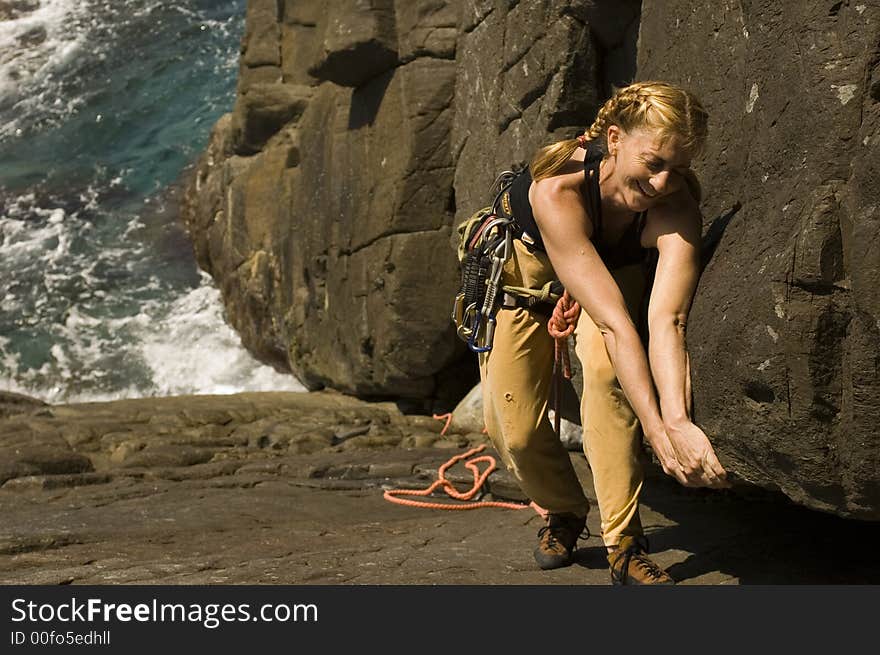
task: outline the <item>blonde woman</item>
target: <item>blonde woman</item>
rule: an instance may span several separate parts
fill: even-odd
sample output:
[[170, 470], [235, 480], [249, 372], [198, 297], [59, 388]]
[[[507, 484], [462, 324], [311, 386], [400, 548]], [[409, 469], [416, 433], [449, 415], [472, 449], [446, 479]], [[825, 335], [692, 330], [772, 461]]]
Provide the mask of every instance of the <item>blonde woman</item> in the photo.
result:
[[[575, 351], [582, 364], [584, 383], [581, 412], [584, 431], [584, 449], [592, 471], [612, 580], [616, 584], [673, 584], [672, 578], [648, 557], [637, 508], [644, 475], [639, 458], [643, 435], [668, 474], [686, 486], [727, 487], [726, 475], [705, 433], [691, 421], [689, 361], [685, 339], [687, 316], [700, 273], [700, 187], [689, 165], [705, 144], [708, 116], [699, 101], [686, 90], [664, 82], [638, 82], [614, 92], [585, 134], [540, 149], [525, 172], [520, 173], [503, 198], [520, 227], [513, 254], [505, 266], [502, 284], [536, 289], [557, 278], [582, 309], [575, 331]], [[570, 565], [578, 538], [585, 525], [588, 503], [568, 456], [546, 417], [555, 343], [547, 330], [547, 309], [508, 297], [498, 314], [492, 351], [480, 355], [485, 420], [492, 442], [531, 499], [550, 512], [533, 555], [542, 569]], [[645, 292], [649, 294], [647, 322], [649, 337], [647, 351], [636, 327]], [[645, 257], [656, 248], [656, 272], [651, 289], [646, 288]]]

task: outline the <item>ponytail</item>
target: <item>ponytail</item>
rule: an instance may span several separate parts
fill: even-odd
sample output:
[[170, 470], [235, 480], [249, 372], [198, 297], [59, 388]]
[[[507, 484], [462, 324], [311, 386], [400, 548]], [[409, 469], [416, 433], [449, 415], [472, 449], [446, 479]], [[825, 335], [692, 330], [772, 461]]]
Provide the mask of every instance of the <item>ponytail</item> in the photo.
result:
[[580, 145], [579, 138], [574, 138], [556, 142], [540, 149], [530, 163], [530, 170], [532, 178], [536, 182], [554, 175], [568, 162], [572, 155]]

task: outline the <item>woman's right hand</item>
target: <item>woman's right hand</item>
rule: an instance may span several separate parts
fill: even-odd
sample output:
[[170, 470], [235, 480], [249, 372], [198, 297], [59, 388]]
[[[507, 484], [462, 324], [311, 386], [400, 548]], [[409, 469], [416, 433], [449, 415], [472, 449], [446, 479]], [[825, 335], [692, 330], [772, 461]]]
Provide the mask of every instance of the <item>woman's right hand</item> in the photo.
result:
[[683, 474], [692, 486], [704, 486], [712, 488], [726, 488], [731, 486], [726, 479], [726, 471], [720, 463], [708, 438], [700, 427], [688, 420], [674, 426], [667, 426], [665, 431]]
[[726, 479], [726, 472], [718, 460], [710, 443], [704, 432], [696, 425], [689, 421], [679, 426], [658, 431], [653, 435], [645, 435], [648, 441], [659, 460], [664, 472], [674, 478], [685, 487], [727, 488], [731, 486]]

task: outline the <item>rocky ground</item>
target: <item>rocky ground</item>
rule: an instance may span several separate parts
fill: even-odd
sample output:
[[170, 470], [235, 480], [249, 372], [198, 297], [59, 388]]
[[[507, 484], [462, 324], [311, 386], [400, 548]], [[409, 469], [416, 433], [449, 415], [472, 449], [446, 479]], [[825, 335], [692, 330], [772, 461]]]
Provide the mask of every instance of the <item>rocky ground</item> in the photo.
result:
[[[442, 422], [426, 416], [405, 415], [392, 403], [368, 403], [331, 393], [251, 393], [48, 406], [7, 394], [0, 401], [0, 584], [609, 584], [600, 540], [595, 536], [581, 542], [576, 566], [548, 572], [537, 570], [530, 553], [541, 520], [533, 510], [487, 509], [448, 511], [403, 507], [384, 500], [384, 488], [424, 488], [437, 478], [437, 468], [451, 457], [486, 441], [479, 433], [441, 436]], [[683, 489], [650, 465], [642, 516], [657, 560], [683, 584], [773, 584], [880, 583], [880, 571], [871, 552], [880, 535], [879, 524], [848, 521], [797, 507], [774, 495], [746, 487], [720, 492]], [[485, 499], [524, 500], [506, 471], [491, 474]], [[470, 487], [473, 475], [459, 464], [448, 475], [462, 491]], [[593, 487], [583, 455], [571, 455], [589, 493]], [[598, 534], [598, 514], [592, 512], [587, 525]]]

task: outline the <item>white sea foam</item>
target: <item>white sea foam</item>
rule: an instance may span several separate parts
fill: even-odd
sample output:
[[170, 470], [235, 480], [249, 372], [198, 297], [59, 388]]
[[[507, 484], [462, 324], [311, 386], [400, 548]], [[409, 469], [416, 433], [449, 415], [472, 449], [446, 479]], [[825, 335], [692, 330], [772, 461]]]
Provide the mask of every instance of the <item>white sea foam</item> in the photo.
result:
[[[224, 322], [219, 292], [205, 275], [202, 285], [180, 298], [164, 311], [160, 303], [148, 303], [144, 310], [133, 316], [121, 319], [101, 320], [87, 315], [75, 308], [71, 309], [59, 333], [59, 340], [50, 347], [51, 360], [35, 371], [23, 369], [20, 356], [13, 351], [10, 339], [0, 336], [0, 389], [36, 396], [50, 402], [86, 402], [124, 398], [189, 394], [227, 394], [248, 391], [305, 391], [303, 386], [293, 375], [277, 373], [272, 367], [259, 363], [242, 347], [239, 336]], [[96, 390], [107, 374], [99, 364], [114, 347], [128, 359], [141, 359], [151, 377], [149, 388], [134, 384], [106, 391]], [[101, 332], [115, 334], [127, 333], [135, 337], [134, 341], [99, 336]]]
[[[30, 135], [39, 158], [40, 138], [54, 134], [48, 127], [60, 126], [95, 102], [95, 114], [117, 119], [115, 96], [100, 97], [115, 69], [108, 64], [131, 54], [131, 36], [148, 30], [159, 39], [188, 30], [212, 31], [214, 56], [196, 57], [187, 75], [198, 77], [207, 66], [209, 83], [234, 75], [238, 61], [237, 38], [244, 2], [223, 20], [211, 20], [214, 9], [191, 9], [204, 3], [157, 0], [31, 0], [31, 7], [0, 23], [0, 144], [8, 139], [15, 155], [8, 160], [9, 185], [0, 188], [0, 388], [34, 395], [55, 402], [188, 393], [218, 393], [268, 389], [303, 389], [293, 376], [280, 374], [256, 361], [241, 347], [238, 337], [224, 322], [219, 294], [207, 276], [194, 280], [194, 265], [175, 243], [165, 243], [171, 218], [152, 208], [142, 213], [139, 206], [153, 208], [156, 198], [143, 198], [150, 186], [157, 192], [166, 182], [151, 178], [171, 163], [153, 161], [158, 152], [149, 136], [157, 126], [146, 124], [144, 138], [119, 153], [83, 153], [76, 143], [57, 152], [58, 170], [51, 158], [57, 147], [48, 148], [47, 178], [40, 183], [17, 185], [38, 169], [31, 161], [19, 169], [16, 158], [27, 158], [21, 137]], [[150, 62], [164, 65], [177, 54], [141, 43], [145, 72], [151, 71]], [[220, 96], [200, 96], [202, 108], [218, 106]], [[139, 72], [123, 68], [121, 74], [137, 85]]]
[[[35, 8], [18, 12], [11, 18], [0, 23], [0, 141], [23, 136], [30, 128], [49, 125], [57, 126], [79, 111], [99, 89], [100, 80], [89, 79], [97, 65], [118, 55], [119, 42], [125, 29], [139, 22], [149, 21], [154, 13], [175, 12], [198, 25], [202, 30], [212, 30], [228, 36], [230, 23], [211, 19], [190, 8], [166, 1], [130, 0], [32, 0]], [[231, 49], [217, 62], [223, 70], [236, 70], [238, 63], [238, 49]], [[97, 114], [95, 120], [100, 122], [104, 116]]]
[[8, 212], [0, 218], [0, 250], [3, 256], [5, 269], [11, 264], [31, 267], [37, 258], [49, 263], [63, 257], [70, 243], [68, 228], [64, 225], [65, 211], [61, 208], [42, 208], [34, 206], [35, 199], [32, 193], [18, 197], [12, 204]]
[[280, 390], [303, 391], [304, 387], [291, 375], [277, 373], [272, 367], [257, 363], [244, 349], [237, 334], [227, 325], [222, 314], [222, 302], [219, 291], [206, 274], [202, 273], [202, 285], [174, 302], [163, 319], [147, 328], [141, 341], [140, 352], [151, 370], [158, 395], [166, 395], [190, 393], [217, 394], [250, 391]]
[[63, 98], [52, 95], [54, 75], [80, 53], [88, 41], [91, 22], [87, 20], [92, 8], [89, 0], [39, 0], [39, 6], [32, 11], [22, 13], [9, 20], [0, 22], [0, 108], [16, 108], [11, 114], [17, 117], [0, 126], [0, 139], [14, 134], [21, 128], [19, 117], [25, 116], [35, 108], [42, 106], [44, 111], [62, 117], [71, 114], [81, 102], [81, 98]]
[[[0, 272], [13, 283], [0, 298], [0, 321], [6, 331], [0, 338], [0, 388], [36, 396], [53, 403], [184, 394], [216, 394], [266, 390], [305, 390], [293, 375], [279, 373], [255, 360], [241, 345], [238, 335], [224, 322], [222, 300], [210, 277], [201, 272], [197, 287], [180, 289], [153, 274], [136, 279], [132, 270], [144, 257], [145, 246], [136, 238], [141, 219], [130, 218], [122, 240], [110, 239], [92, 222], [80, 219], [80, 212], [39, 205], [33, 194], [25, 194], [7, 203], [7, 209], [0, 217]], [[85, 234], [91, 247], [83, 253], [81, 243]]]

